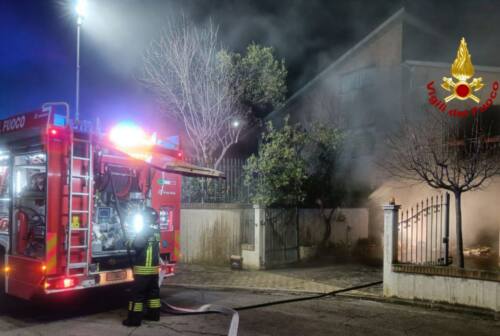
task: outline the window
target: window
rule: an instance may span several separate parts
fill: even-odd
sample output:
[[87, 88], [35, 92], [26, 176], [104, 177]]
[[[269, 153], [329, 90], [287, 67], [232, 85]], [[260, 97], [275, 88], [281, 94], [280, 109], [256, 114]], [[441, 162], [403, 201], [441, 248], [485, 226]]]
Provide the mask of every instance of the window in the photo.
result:
[[47, 179], [46, 154], [41, 152], [16, 155], [13, 158], [13, 179], [12, 184], [13, 208], [14, 212], [13, 217], [14, 221], [13, 230], [13, 248], [12, 250], [14, 254], [37, 258], [43, 258], [45, 254], [45, 233], [46, 229], [45, 225], [46, 215], [46, 195]]
[[9, 206], [10, 202], [9, 193], [9, 162], [10, 154], [6, 152], [0, 152], [0, 233], [8, 233], [9, 219]]

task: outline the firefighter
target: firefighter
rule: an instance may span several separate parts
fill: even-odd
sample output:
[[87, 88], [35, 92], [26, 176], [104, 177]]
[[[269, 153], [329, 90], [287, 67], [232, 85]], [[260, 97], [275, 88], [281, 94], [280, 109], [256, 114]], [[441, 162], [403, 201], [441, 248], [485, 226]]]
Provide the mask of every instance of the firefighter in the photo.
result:
[[154, 209], [148, 207], [131, 215], [131, 221], [136, 233], [134, 238], [128, 241], [130, 250], [136, 250], [133, 262], [134, 281], [131, 296], [128, 307], [128, 317], [123, 321], [123, 325], [128, 326], [140, 326], [143, 318], [147, 320], [159, 321], [160, 317], [159, 276], [159, 232], [157, 224], [158, 216]]

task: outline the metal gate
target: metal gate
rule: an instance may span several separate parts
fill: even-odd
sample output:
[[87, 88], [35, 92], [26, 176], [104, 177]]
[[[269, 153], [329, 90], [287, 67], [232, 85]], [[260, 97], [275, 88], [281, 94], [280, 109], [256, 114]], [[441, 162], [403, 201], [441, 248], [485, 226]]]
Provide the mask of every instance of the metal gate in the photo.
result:
[[447, 265], [451, 264], [451, 258], [449, 252], [449, 212], [450, 196], [447, 192], [445, 195], [440, 195], [423, 200], [419, 202], [415, 206], [401, 212], [398, 225], [397, 248], [397, 263], [425, 265]]
[[266, 267], [269, 267], [281, 265], [298, 261], [298, 208], [269, 208], [265, 210], [265, 263]]

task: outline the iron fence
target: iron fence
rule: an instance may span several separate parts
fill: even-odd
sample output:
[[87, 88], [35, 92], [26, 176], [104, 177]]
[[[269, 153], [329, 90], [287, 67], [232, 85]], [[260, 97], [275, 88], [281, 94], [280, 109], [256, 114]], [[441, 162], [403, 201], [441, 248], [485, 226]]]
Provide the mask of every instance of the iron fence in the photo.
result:
[[266, 266], [272, 266], [285, 264], [298, 261], [298, 208], [265, 208], [265, 260]]
[[241, 243], [246, 244], [255, 245], [255, 209], [252, 207], [248, 208], [242, 209], [240, 216], [241, 238]]
[[447, 192], [445, 195], [440, 195], [423, 200], [415, 205], [416, 206], [401, 212], [398, 227], [398, 247], [397, 262], [401, 263], [425, 265], [450, 265], [449, 246], [449, 211], [450, 197]]
[[249, 189], [244, 183], [244, 174], [243, 167], [245, 163], [245, 159], [239, 158], [224, 158], [218, 169], [224, 172], [226, 177], [225, 179], [214, 179], [187, 177], [183, 177], [182, 186], [182, 203], [241, 203], [246, 204], [250, 202]]

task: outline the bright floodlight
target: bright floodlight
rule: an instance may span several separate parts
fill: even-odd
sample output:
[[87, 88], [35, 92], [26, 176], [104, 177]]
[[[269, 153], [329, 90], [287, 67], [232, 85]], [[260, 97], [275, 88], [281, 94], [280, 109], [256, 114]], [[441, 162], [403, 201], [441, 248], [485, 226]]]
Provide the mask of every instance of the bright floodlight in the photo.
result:
[[156, 144], [156, 138], [155, 133], [151, 135], [147, 133], [140, 127], [130, 122], [126, 122], [118, 124], [112, 128], [109, 134], [109, 139], [114, 146], [118, 149], [137, 159], [144, 160], [148, 162], [151, 160], [151, 148]]
[[109, 136], [111, 141], [116, 145], [122, 148], [130, 148], [146, 146], [151, 144], [151, 140], [146, 133], [142, 128], [134, 124], [129, 122], [120, 123], [113, 127], [111, 131]]
[[232, 126], [235, 128], [239, 127], [240, 124], [238, 120], [236, 120], [232, 122]]
[[87, 8], [87, 1], [85, 0], [77, 0], [76, 7], [76, 12], [79, 20], [81, 20], [86, 16]]
[[141, 232], [144, 226], [144, 219], [141, 213], [136, 213], [133, 218], [133, 223], [134, 231], [138, 233]]

